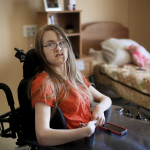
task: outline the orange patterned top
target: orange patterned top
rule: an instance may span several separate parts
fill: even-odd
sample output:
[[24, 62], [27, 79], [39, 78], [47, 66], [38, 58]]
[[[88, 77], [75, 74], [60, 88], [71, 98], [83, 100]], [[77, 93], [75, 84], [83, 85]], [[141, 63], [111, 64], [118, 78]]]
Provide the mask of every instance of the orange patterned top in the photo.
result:
[[[79, 122], [82, 123], [88, 123], [91, 119], [90, 105], [89, 98], [85, 95], [83, 95], [83, 99], [82, 99], [77, 90], [71, 89], [69, 86], [68, 89], [69, 93], [68, 96], [64, 99], [66, 100], [61, 101], [63, 94], [61, 94], [58, 102], [58, 106], [59, 106], [65, 118], [68, 128], [71, 129], [78, 128], [79, 126]], [[55, 93], [51, 92], [54, 91], [48, 87], [47, 86], [46, 96], [51, 95], [50, 97], [45, 100], [44, 95], [46, 93], [39, 91], [39, 92], [36, 92], [38, 88], [39, 89], [43, 83], [44, 79], [47, 77], [47, 73], [38, 73], [32, 83], [31, 91], [32, 101], [32, 106], [34, 109], [34, 105], [37, 101], [41, 101], [52, 107], [53, 107], [53, 102], [57, 101], [56, 100], [56, 96]], [[90, 84], [86, 79], [83, 75], [83, 79], [85, 83], [89, 88]], [[51, 80], [51, 84], [54, 85], [54, 84]], [[34, 94], [35, 92], [37, 93], [35, 94]], [[61, 91], [63, 90], [62, 88]], [[33, 97], [33, 93], [34, 95]]]

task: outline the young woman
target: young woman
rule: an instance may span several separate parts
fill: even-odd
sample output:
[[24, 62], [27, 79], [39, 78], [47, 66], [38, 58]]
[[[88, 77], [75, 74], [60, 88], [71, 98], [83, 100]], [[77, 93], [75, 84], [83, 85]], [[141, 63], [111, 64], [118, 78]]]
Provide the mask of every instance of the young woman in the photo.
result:
[[[81, 73], [77, 70], [76, 66], [76, 62], [72, 47], [70, 43], [68, 38], [63, 30], [58, 26], [52, 25], [48, 25], [40, 29], [37, 34], [35, 40], [35, 50], [38, 57], [41, 65], [44, 71], [37, 73], [33, 78], [32, 82], [30, 96], [32, 101], [32, 105], [35, 110], [35, 124], [36, 136], [39, 144], [45, 146], [51, 146], [63, 144], [72, 141], [91, 136], [95, 130], [95, 127], [100, 125], [105, 122], [104, 111], [108, 109], [111, 105], [111, 100], [99, 92], [94, 88], [90, 84]], [[50, 128], [50, 119], [53, 115], [58, 104], [65, 118], [69, 130], [59, 130]], [[90, 108], [90, 103], [92, 103], [92, 98], [99, 103], [95, 108], [91, 115]]]

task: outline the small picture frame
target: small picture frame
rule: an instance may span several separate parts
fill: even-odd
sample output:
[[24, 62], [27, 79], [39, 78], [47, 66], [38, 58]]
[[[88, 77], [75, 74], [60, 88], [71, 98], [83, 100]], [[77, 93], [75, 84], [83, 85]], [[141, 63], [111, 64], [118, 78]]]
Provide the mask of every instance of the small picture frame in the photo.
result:
[[45, 11], [47, 12], [50, 11], [61, 11], [62, 10], [61, 7], [60, 0], [44, 0]]

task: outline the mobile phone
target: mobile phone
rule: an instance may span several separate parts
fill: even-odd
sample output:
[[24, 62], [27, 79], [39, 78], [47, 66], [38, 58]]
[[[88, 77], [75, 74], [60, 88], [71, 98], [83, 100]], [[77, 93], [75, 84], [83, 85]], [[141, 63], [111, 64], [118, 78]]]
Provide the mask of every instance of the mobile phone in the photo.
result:
[[108, 131], [118, 135], [122, 135], [126, 133], [127, 133], [127, 129], [123, 127], [121, 127], [117, 125], [107, 122], [104, 123], [104, 124], [100, 126], [100, 128]]

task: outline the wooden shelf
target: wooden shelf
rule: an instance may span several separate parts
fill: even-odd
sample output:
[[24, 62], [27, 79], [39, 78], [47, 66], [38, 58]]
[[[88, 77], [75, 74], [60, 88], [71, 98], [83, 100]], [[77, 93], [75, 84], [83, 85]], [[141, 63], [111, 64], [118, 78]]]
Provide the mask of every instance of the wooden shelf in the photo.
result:
[[61, 13], [78, 13], [83, 11], [79, 10], [73, 11], [66, 10], [64, 11], [48, 11], [50, 12], [40, 11], [36, 13], [46, 13], [44, 14], [51, 13], [51, 14], [54, 13], [58, 13], [56, 14]]
[[75, 60], [78, 61], [83, 61], [84, 63], [84, 67], [85, 69], [80, 72], [89, 80], [89, 76], [93, 75], [93, 57], [87, 56], [88, 55], [83, 55], [78, 59]]
[[80, 33], [67, 33], [67, 35], [68, 37], [73, 36], [80, 36]]

